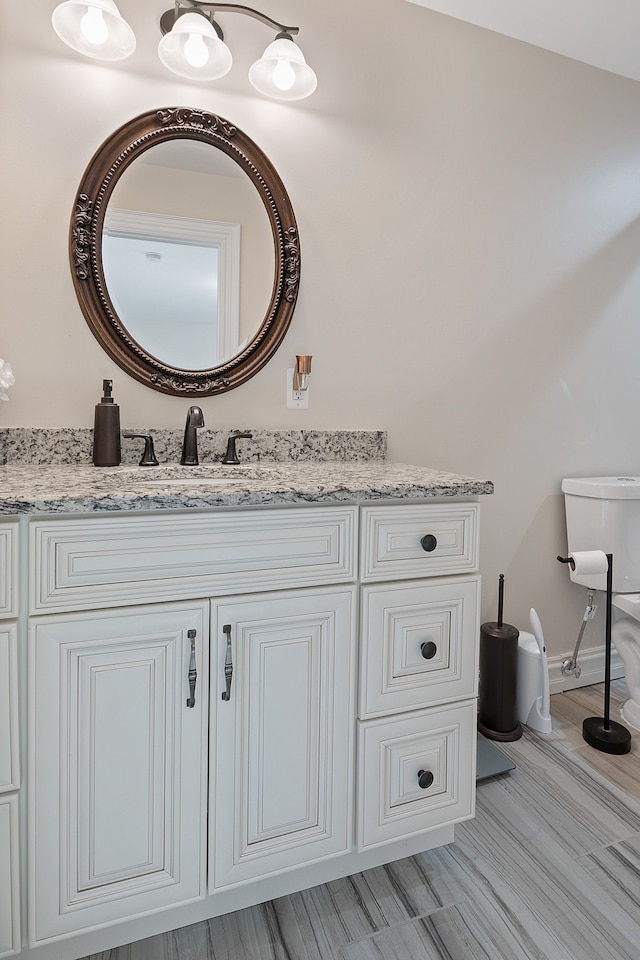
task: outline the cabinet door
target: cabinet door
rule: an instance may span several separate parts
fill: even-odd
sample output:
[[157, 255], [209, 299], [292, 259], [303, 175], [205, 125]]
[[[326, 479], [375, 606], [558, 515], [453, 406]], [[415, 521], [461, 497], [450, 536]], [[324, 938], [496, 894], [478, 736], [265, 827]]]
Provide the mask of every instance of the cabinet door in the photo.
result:
[[0, 958], [8, 957], [20, 952], [19, 862], [18, 849], [18, 803], [16, 794], [0, 796]]
[[[82, 928], [104, 924], [200, 897], [203, 892], [204, 800], [206, 777], [205, 744], [207, 652], [208, 603], [188, 603], [43, 619], [31, 625], [30, 642], [30, 935], [32, 944]], [[195, 666], [198, 676], [193, 707], [190, 700], [189, 672]]]
[[17, 789], [19, 785], [18, 713], [17, 631], [14, 624], [0, 626], [0, 793]]
[[[212, 738], [210, 805], [212, 821], [210, 861], [213, 866], [212, 890], [348, 851], [352, 842], [352, 749], [354, 729], [353, 691], [354, 627], [354, 590], [346, 588], [240, 598], [216, 604], [212, 610], [212, 709], [215, 734]], [[228, 699], [226, 682], [232, 669]]]

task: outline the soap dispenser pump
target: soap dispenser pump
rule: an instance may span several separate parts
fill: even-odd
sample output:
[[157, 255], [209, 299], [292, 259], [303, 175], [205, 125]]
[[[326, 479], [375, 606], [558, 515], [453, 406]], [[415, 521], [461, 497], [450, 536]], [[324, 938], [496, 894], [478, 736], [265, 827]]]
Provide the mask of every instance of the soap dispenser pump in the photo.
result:
[[120, 411], [112, 396], [112, 380], [103, 380], [103, 396], [101, 400], [95, 407], [93, 450], [93, 462], [95, 466], [116, 466], [120, 464], [121, 458]]

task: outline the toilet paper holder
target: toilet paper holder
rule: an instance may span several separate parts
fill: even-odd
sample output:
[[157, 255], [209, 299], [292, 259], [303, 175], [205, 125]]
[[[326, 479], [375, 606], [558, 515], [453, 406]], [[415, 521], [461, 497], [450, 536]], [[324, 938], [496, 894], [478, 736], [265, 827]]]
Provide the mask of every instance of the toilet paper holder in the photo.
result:
[[[583, 739], [592, 747], [608, 754], [622, 755], [630, 752], [631, 746], [631, 735], [628, 729], [621, 724], [610, 719], [611, 652], [612, 605], [613, 583], [613, 555], [607, 552], [606, 613], [605, 644], [604, 717], [587, 717], [583, 722]], [[563, 557], [558, 555], [557, 560], [562, 563], [568, 564], [574, 572], [577, 564], [573, 556]]]

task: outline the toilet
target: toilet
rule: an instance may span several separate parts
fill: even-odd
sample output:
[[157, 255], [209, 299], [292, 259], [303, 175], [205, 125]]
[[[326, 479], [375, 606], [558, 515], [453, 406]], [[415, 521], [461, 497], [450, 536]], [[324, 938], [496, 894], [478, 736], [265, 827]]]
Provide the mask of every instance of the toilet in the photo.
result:
[[[621, 714], [627, 725], [640, 730], [640, 477], [620, 477], [571, 478], [563, 480], [561, 488], [564, 495], [569, 555], [580, 551], [599, 550], [613, 555], [612, 641], [624, 665], [629, 698], [622, 707]], [[571, 580], [587, 588], [606, 591], [606, 573], [581, 576], [569, 569]]]

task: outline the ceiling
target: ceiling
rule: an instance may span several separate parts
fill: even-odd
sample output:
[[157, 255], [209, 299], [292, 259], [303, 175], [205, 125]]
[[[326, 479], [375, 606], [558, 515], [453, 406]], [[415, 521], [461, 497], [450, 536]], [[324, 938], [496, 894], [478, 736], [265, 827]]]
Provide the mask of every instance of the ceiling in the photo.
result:
[[531, 44], [634, 80], [640, 80], [640, 3], [636, 0], [407, 0], [421, 6]]

